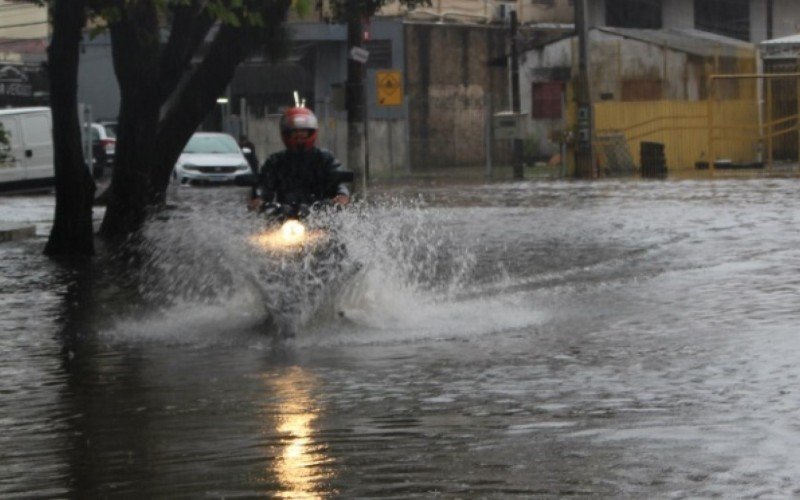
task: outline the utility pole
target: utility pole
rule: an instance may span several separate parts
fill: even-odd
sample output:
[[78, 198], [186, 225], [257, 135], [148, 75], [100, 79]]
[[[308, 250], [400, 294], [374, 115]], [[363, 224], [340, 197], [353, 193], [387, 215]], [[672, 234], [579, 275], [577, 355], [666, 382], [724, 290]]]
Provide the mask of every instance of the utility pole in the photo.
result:
[[774, 4], [773, 0], [766, 0], [766, 17], [767, 25], [766, 29], [767, 31], [766, 35], [766, 39], [769, 40], [773, 38], [774, 24]]
[[575, 22], [579, 44], [579, 71], [576, 92], [576, 96], [578, 107], [578, 135], [575, 149], [576, 177], [592, 178], [596, 177], [592, 147], [592, 124], [593, 120], [589, 73], [588, 46], [587, 0], [575, 0]]
[[362, 194], [366, 192], [367, 175], [365, 157], [365, 99], [363, 79], [363, 70], [364, 64], [354, 59], [353, 48], [361, 49], [363, 42], [363, 27], [361, 13], [359, 7], [359, 0], [347, 0], [347, 75], [345, 99], [345, 105], [347, 112], [347, 167], [354, 172], [354, 183], [355, 191]]
[[[511, 62], [512, 96], [512, 110], [517, 121], [517, 127], [518, 133], [521, 133], [521, 120], [519, 117], [521, 110], [520, 97], [519, 74], [518, 37], [518, 21], [516, 11], [510, 11], [510, 34], [511, 38], [510, 43]], [[513, 140], [513, 176], [515, 180], [522, 180], [524, 176], [522, 159], [523, 149], [522, 137], [518, 137]]]

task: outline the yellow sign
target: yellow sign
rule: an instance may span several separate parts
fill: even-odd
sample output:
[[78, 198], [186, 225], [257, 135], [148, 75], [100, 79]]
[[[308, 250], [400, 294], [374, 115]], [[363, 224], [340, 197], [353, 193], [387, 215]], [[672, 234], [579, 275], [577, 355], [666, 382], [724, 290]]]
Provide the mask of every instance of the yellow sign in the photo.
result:
[[377, 94], [378, 104], [385, 106], [398, 106], [402, 105], [403, 95], [401, 71], [389, 70], [387, 71], [376, 71]]

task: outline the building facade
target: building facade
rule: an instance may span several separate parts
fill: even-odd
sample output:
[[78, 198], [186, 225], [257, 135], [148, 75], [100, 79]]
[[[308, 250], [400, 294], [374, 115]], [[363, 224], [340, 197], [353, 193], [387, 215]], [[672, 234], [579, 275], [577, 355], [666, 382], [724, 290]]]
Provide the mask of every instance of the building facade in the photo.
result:
[[[603, 141], [613, 136], [627, 143], [629, 161], [637, 164], [640, 142], [658, 141], [667, 143], [667, 159], [672, 169], [686, 169], [723, 158], [744, 163], [759, 161], [763, 140], [756, 129], [752, 139], [737, 141], [718, 138], [719, 122], [757, 124], [764, 113], [757, 106], [759, 87], [755, 80], [715, 78], [711, 75], [753, 74], [761, 70], [755, 45], [770, 35], [794, 33], [800, 20], [800, 3], [776, 0], [597, 0], [588, 3], [588, 74], [598, 156], [602, 164], [604, 151]], [[530, 114], [529, 131], [544, 152], [553, 154], [575, 135], [574, 82], [578, 72], [578, 40], [574, 35], [563, 39], [537, 45], [524, 54], [520, 76], [523, 93], [523, 109]]]
[[46, 59], [46, 49], [49, 32], [47, 13], [46, 8], [28, 3], [0, 0], [0, 107], [42, 105], [48, 102], [48, 83], [43, 64]]

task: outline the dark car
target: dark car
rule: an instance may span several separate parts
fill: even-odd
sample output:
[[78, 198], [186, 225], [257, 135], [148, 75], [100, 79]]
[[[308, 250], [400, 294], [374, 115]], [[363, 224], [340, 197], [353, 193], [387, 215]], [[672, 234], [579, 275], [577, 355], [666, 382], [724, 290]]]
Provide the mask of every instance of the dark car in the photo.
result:
[[[89, 125], [84, 125], [81, 129], [81, 140], [86, 148], [86, 131], [90, 129], [91, 139], [91, 169], [92, 175], [96, 178], [103, 178], [106, 167], [112, 167], [114, 164], [116, 144], [116, 135], [113, 127], [100, 123], [92, 123]], [[83, 153], [88, 157], [87, 151]]]
[[106, 167], [112, 167], [114, 163], [116, 142], [115, 127], [105, 123], [91, 123], [92, 149], [92, 153], [95, 160], [93, 171], [96, 177], [102, 177], [103, 171]]

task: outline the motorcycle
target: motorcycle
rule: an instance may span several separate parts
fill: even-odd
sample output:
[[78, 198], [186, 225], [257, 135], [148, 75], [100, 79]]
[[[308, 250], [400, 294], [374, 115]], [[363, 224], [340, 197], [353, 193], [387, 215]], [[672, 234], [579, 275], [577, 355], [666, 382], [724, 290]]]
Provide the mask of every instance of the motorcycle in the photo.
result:
[[[327, 296], [334, 294], [337, 287], [358, 270], [358, 264], [347, 263], [347, 249], [337, 234], [336, 212], [342, 208], [322, 200], [313, 204], [265, 202], [257, 212], [264, 222], [263, 229], [249, 237], [249, 242], [257, 251], [265, 253], [264, 265], [254, 277], [253, 284], [260, 291], [272, 325], [280, 336], [293, 336], [297, 319], [313, 312]], [[244, 175], [236, 179], [236, 185], [253, 186], [258, 182], [254, 175]], [[340, 182], [352, 182], [352, 172], [340, 172]]]
[[292, 204], [282, 204], [271, 202], [262, 205], [258, 211], [265, 218], [266, 226], [265, 231], [255, 235], [251, 238], [251, 242], [268, 251], [275, 252], [288, 252], [307, 251], [330, 237], [330, 228], [310, 227], [307, 219], [312, 213], [322, 210], [322, 205]]
[[[309, 204], [303, 199], [295, 202], [286, 203], [266, 202], [259, 208], [258, 213], [263, 215], [267, 223], [267, 230], [253, 237], [253, 241], [264, 249], [270, 251], [295, 251], [301, 249], [308, 249], [324, 241], [330, 234], [332, 228], [313, 228], [309, 226], [308, 220], [310, 216], [324, 211], [328, 211], [335, 207], [328, 201], [315, 201]], [[235, 184], [242, 186], [256, 186], [258, 182], [257, 176], [250, 174], [235, 177]], [[353, 173], [349, 171], [339, 171], [335, 180], [335, 184], [353, 182]]]

